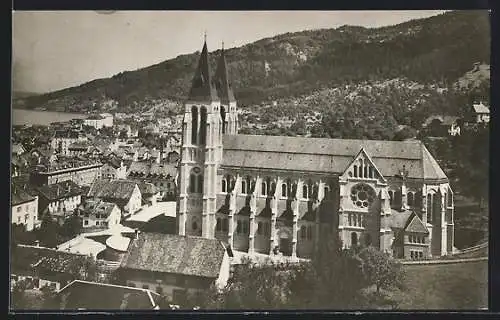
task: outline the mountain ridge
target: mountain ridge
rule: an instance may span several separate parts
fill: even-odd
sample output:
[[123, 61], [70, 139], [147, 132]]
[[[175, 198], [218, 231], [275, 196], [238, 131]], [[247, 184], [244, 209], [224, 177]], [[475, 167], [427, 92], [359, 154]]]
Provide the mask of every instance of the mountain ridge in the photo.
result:
[[[342, 26], [335, 29], [320, 29], [281, 34], [263, 39], [235, 48], [225, 49], [229, 72], [237, 100], [242, 105], [249, 105], [286, 96], [301, 95], [321, 89], [372, 80], [382, 80], [403, 77], [422, 83], [454, 83], [468, 71], [474, 63], [489, 64], [490, 38], [488, 11], [452, 11], [432, 17], [412, 20], [395, 25], [376, 28], [368, 28], [356, 26]], [[31, 109], [41, 107], [51, 110], [66, 111], [90, 111], [96, 109], [113, 109], [129, 112], [158, 100], [170, 100], [181, 102], [188, 92], [199, 55], [199, 51], [194, 53], [179, 55], [175, 58], [133, 71], [121, 72], [109, 78], [96, 79], [80, 85], [37, 96], [15, 99], [15, 106]], [[220, 49], [209, 52], [211, 68], [213, 72]]]

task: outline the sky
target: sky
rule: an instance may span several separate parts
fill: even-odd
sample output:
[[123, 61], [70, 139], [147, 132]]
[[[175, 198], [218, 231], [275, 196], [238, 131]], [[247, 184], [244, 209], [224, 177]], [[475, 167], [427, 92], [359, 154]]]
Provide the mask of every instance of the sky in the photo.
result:
[[369, 27], [376, 27], [396, 24], [409, 20], [432, 16], [444, 12], [439, 10], [415, 11], [235, 11], [69, 11], [13, 11], [12, 63], [13, 67], [13, 90], [43, 93], [74, 86], [96, 79], [110, 77], [120, 72], [134, 70], [152, 65], [181, 55], [201, 50], [205, 31], [209, 51], [218, 50], [223, 40], [225, 48], [238, 47], [257, 40], [283, 33], [323, 28], [334, 28], [344, 25], [355, 25]]

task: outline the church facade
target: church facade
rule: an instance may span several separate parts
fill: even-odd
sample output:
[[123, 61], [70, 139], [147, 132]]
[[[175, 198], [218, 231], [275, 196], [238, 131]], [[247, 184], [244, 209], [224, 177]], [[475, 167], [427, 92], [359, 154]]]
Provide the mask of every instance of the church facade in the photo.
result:
[[381, 141], [245, 135], [238, 134], [237, 104], [229, 80], [224, 49], [221, 50], [216, 72], [212, 75], [208, 61], [208, 51], [205, 41], [184, 110], [181, 156], [179, 168], [179, 191], [177, 209], [178, 234], [220, 239], [234, 250], [252, 253], [274, 254], [278, 252], [288, 256], [310, 258], [322, 240], [331, 235], [338, 234], [345, 248], [372, 245], [398, 258], [417, 259], [446, 255], [452, 252], [454, 243], [453, 194], [447, 177], [421, 141]]

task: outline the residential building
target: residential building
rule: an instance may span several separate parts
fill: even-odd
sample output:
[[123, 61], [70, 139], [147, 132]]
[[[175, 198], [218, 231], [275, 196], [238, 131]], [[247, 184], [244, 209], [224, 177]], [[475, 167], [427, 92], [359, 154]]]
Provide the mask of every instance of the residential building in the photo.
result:
[[83, 228], [100, 228], [107, 229], [119, 224], [121, 220], [121, 211], [119, 207], [114, 203], [108, 202], [103, 201], [99, 199], [89, 199], [82, 204], [78, 207], [78, 211], [81, 218], [82, 218]]
[[474, 103], [472, 107], [472, 118], [473, 122], [478, 123], [489, 123], [490, 117], [490, 109], [481, 102], [479, 103]]
[[68, 151], [68, 147], [74, 143], [84, 141], [88, 139], [78, 131], [70, 130], [66, 129], [64, 130], [57, 130], [54, 135], [51, 141], [51, 148], [60, 154], [67, 156], [69, 155]]
[[161, 300], [161, 296], [156, 293], [149, 290], [111, 284], [75, 280], [63, 288], [58, 293], [57, 297], [61, 310], [153, 310], [158, 310]]
[[88, 155], [92, 147], [89, 141], [85, 140], [87, 141], [78, 141], [74, 142], [68, 146], [67, 147], [67, 156], [71, 157], [75, 157]]
[[60, 163], [54, 162], [45, 165], [37, 166], [30, 174], [30, 182], [34, 185], [38, 186], [54, 184], [63, 181], [71, 180], [75, 183], [81, 186], [90, 186], [94, 181], [100, 177], [100, 170], [103, 164], [98, 161], [92, 160], [82, 161], [74, 159], [63, 159]]
[[122, 213], [122, 217], [127, 217], [136, 212], [142, 207], [142, 196], [137, 183], [129, 180], [113, 180], [109, 181], [105, 180], [97, 180], [91, 187], [87, 195], [87, 198], [97, 198], [107, 202], [115, 203], [120, 209]]
[[11, 285], [20, 280], [29, 281], [37, 290], [47, 286], [51, 287], [56, 290], [60, 290], [66, 284], [75, 279], [74, 267], [86, 259], [86, 255], [70, 253], [53, 249], [36, 246], [18, 245], [11, 251]]
[[124, 163], [123, 160], [118, 160], [120, 159], [113, 158], [104, 163], [104, 164], [101, 168], [101, 178], [104, 179], [108, 179], [112, 180], [117, 179], [125, 179], [127, 174], [127, 168]]
[[129, 286], [153, 290], [175, 301], [181, 297], [187, 292], [193, 292], [207, 289], [213, 284], [221, 288], [225, 286], [229, 277], [229, 257], [225, 248], [221, 242], [215, 239], [208, 239], [197, 237], [189, 237], [157, 233], [144, 233], [140, 232], [131, 242], [118, 270], [120, 277]]
[[55, 184], [47, 185], [35, 188], [39, 196], [38, 209], [41, 216], [48, 213], [61, 224], [70, 216], [73, 214], [75, 209], [81, 204], [84, 191], [76, 184], [70, 180], [66, 180]]
[[200, 236], [207, 239], [220, 239], [233, 250], [251, 253], [272, 254], [277, 251], [292, 257], [310, 257], [320, 242], [334, 234], [338, 235], [346, 248], [359, 245], [376, 247], [393, 255], [408, 249], [405, 242], [392, 241], [401, 224], [394, 224], [394, 219], [404, 219], [407, 209], [415, 212], [428, 232], [429, 256], [443, 256], [452, 252], [454, 242], [453, 193], [447, 176], [421, 141], [382, 141], [246, 135], [238, 134], [238, 121], [237, 106], [228, 77], [224, 50], [222, 50], [214, 78], [209, 70], [208, 51], [205, 42], [184, 108], [183, 139], [179, 169], [179, 190], [177, 210], [178, 234], [182, 236]]
[[429, 133], [433, 136], [444, 136], [449, 135], [453, 136], [460, 135], [461, 128], [460, 124], [462, 122], [460, 118], [456, 116], [439, 115], [435, 115], [427, 118], [425, 122], [423, 123], [422, 127], [428, 129]]
[[175, 200], [176, 194], [176, 182], [177, 170], [175, 166], [171, 164], [150, 162], [141, 161], [143, 162], [132, 162], [127, 173], [127, 179], [139, 182], [148, 182], [153, 184], [159, 192], [159, 200], [170, 201]]
[[31, 231], [38, 226], [39, 222], [38, 215], [38, 196], [33, 196], [24, 188], [12, 182], [11, 189], [11, 223], [25, 226], [26, 231]]
[[113, 115], [106, 113], [102, 113], [104, 114], [95, 114], [91, 115], [85, 119], [84, 119], [83, 125], [88, 126], [93, 127], [98, 130], [102, 129], [104, 127], [113, 127]]

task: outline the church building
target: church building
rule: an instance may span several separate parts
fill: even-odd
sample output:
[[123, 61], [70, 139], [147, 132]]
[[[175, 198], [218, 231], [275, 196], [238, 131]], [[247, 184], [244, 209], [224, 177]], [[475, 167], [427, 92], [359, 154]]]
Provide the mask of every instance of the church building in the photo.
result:
[[237, 105], [229, 79], [224, 49], [220, 53], [217, 67], [213, 75], [209, 67], [207, 46], [205, 41], [184, 109], [181, 156], [179, 167], [179, 187], [177, 221], [178, 234], [220, 239], [233, 250], [251, 253], [274, 254], [278, 252], [288, 256], [310, 258], [324, 237], [338, 233], [344, 247], [372, 245], [398, 258], [419, 259], [450, 254], [454, 244], [453, 194], [446, 175], [421, 141], [383, 141], [244, 135], [238, 134]]

